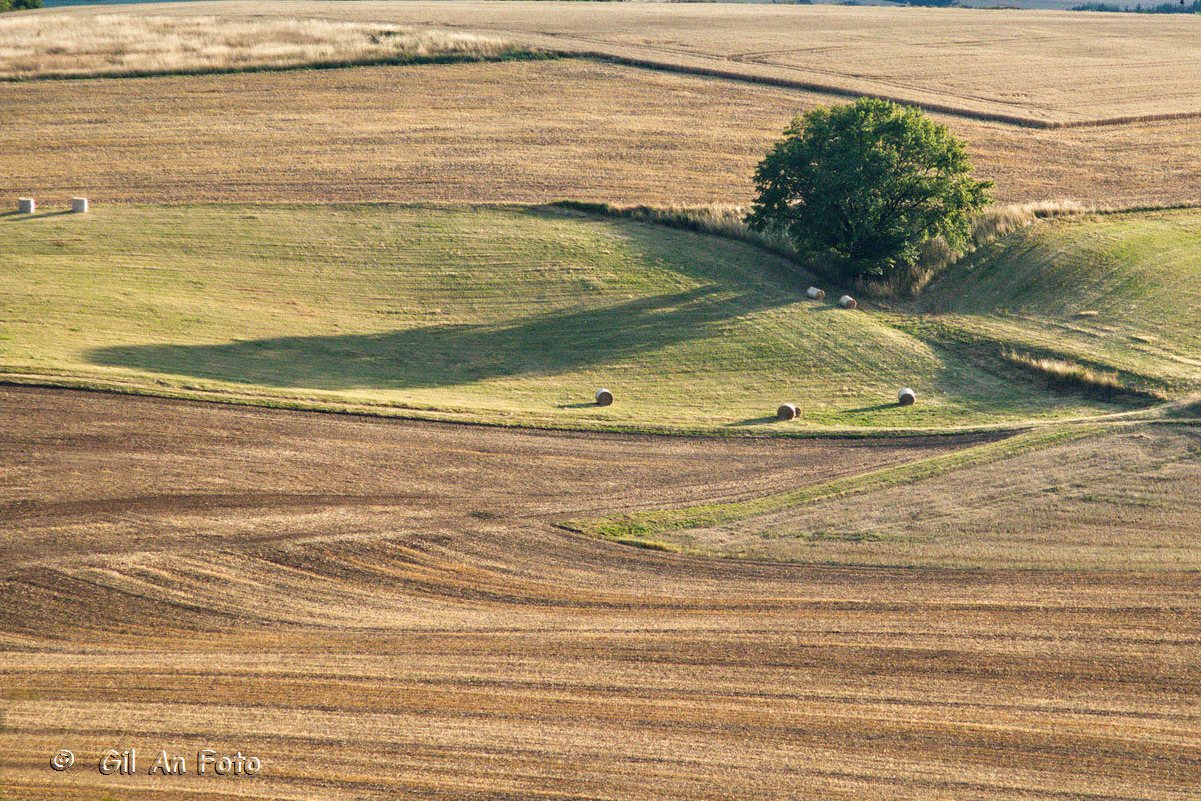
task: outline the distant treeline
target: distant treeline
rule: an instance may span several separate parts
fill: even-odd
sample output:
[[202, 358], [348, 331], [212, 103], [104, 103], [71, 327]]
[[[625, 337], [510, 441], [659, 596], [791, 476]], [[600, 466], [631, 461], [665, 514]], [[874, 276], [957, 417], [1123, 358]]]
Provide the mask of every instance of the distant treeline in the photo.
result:
[[1190, 4], [1185, 4], [1184, 0], [1180, 0], [1176, 3], [1166, 3], [1145, 6], [1141, 3], [1131, 6], [1120, 6], [1115, 4], [1096, 2], [1090, 2], [1070, 8], [1075, 11], [1116, 12], [1158, 14], [1201, 13], [1201, 0], [1195, 0]]

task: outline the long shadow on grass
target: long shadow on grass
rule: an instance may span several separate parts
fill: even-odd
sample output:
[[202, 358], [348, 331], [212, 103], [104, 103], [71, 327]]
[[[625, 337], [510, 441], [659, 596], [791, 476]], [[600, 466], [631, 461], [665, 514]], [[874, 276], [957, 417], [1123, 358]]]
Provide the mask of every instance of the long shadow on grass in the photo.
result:
[[76, 213], [70, 210], [46, 211], [30, 214], [18, 211], [11, 211], [0, 213], [0, 219], [6, 222], [20, 222], [33, 221], [67, 215], [71, 215]]
[[749, 293], [733, 297], [721, 288], [705, 287], [683, 292], [640, 299], [606, 307], [533, 316], [513, 322], [493, 325], [441, 325], [372, 334], [285, 337], [210, 345], [154, 345], [110, 347], [91, 351], [87, 357], [94, 364], [276, 387], [329, 389], [442, 387], [470, 383], [484, 379], [541, 373], [549, 374], [622, 360], [643, 352], [684, 342], [705, 335], [717, 324], [734, 317], [790, 302], [782, 293]]

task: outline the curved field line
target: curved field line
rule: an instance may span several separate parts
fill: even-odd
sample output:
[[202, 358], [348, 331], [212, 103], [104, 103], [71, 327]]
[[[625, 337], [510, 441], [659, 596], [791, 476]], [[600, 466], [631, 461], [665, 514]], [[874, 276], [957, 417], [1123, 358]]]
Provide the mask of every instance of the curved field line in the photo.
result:
[[1172, 112], [1157, 114], [1132, 115], [1076, 120], [1051, 120], [1014, 114], [969, 109], [950, 104], [911, 99], [903, 95], [880, 92], [866, 92], [815, 81], [759, 75], [734, 69], [696, 66], [596, 51], [580, 51], [562, 50], [554, 51], [556, 56], [585, 58], [630, 67], [687, 74], [810, 92], [844, 98], [874, 97], [954, 117], [1006, 124], [1018, 127], [1050, 130], [1111, 127], [1141, 123], [1174, 121], [1201, 118], [1201, 111]]
[[924, 480], [965, 468], [983, 465], [1093, 435], [1103, 430], [1101, 426], [1078, 426], [1070, 428], [1058, 427], [1019, 434], [1005, 439], [900, 465], [883, 468], [810, 486], [743, 501], [698, 505], [666, 510], [655, 510], [592, 520], [568, 520], [558, 524], [565, 529], [630, 544], [650, 543], [656, 547], [665, 547], [654, 538], [673, 531], [710, 527], [813, 503]]
[[[422, 16], [422, 12], [383, 13], [380, 8], [327, 10], [324, 5], [308, 4], [300, 14], [305, 20], [399, 22], [435, 30], [449, 30], [505, 36], [513, 42], [561, 56], [607, 61], [635, 67], [699, 75], [813, 92], [838, 97], [880, 97], [957, 117], [1035, 129], [1105, 128], [1140, 123], [1201, 119], [1201, 110], [1122, 114], [1073, 119], [1068, 108], [1040, 104], [1051, 119], [1013, 109], [1016, 105], [1000, 97], [979, 96], [976, 100], [996, 110], [968, 107], [974, 97], [969, 91], [950, 88], [924, 90], [934, 99], [922, 100], [913, 95], [924, 91], [907, 81], [875, 79], [865, 81], [852, 73], [823, 68], [821, 64], [798, 65], [759, 63], [764, 69], [775, 71], [774, 75], [738, 68], [738, 64], [751, 65], [756, 55], [787, 50], [754, 50], [728, 55], [658, 42], [627, 43], [577, 31], [554, 30], [554, 25], [506, 24], [500, 20], [478, 20], [467, 17]], [[234, 4], [195, 3], [196, 8], [146, 6], [149, 13], [168, 13], [182, 17], [214, 12], [214, 7], [235, 18], [246, 14], [246, 9]], [[296, 6], [285, 11], [270, 5], [253, 10], [256, 18], [296, 17]], [[31, 13], [98, 13], [82, 6]], [[956, 44], [973, 39], [954, 38], [938, 44]], [[1140, 61], [1136, 66], [1151, 67], [1165, 63]], [[1108, 34], [1093, 30], [1093, 36], [1103, 37]], [[811, 76], [792, 78], [788, 74]]]
[[[1197, 688], [1201, 685], [1200, 576], [1186, 569], [955, 569], [819, 566], [682, 556], [621, 547], [548, 526], [577, 508], [627, 509], [762, 494], [964, 444], [725, 441], [503, 431], [320, 416], [82, 393], [0, 389], [0, 507], [41, 502], [38, 516], [0, 517], [0, 663], [6, 798], [135, 797], [174, 801], [211, 797], [331, 799], [461, 798], [754, 799], [853, 798], [863, 801], [958, 797], [995, 801], [1105, 798], [1185, 800], [1201, 782]], [[143, 772], [157, 749], [238, 748], [263, 759], [263, 775], [249, 781], [185, 775], [145, 781], [99, 775], [94, 761], [109, 743], [139, 747]], [[61, 748], [74, 749], [80, 764], [64, 779], [45, 764]], [[331, 499], [325, 509], [296, 506], [297, 495]], [[156, 499], [130, 513], [129, 497]], [[1132, 530], [1129, 545], [1155, 542]]]

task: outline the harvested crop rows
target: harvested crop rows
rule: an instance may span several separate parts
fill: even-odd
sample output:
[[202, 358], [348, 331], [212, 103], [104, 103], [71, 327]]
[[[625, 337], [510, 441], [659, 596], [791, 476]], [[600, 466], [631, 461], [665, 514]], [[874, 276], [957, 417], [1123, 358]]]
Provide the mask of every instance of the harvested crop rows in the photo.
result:
[[[89, 24], [101, 6], [6, 15], [13, 23], [100, 43], [91, 52], [0, 49], [0, 69], [165, 72], [427, 56], [511, 57], [476, 36], [559, 52], [548, 60], [0, 82], [0, 168], [8, 194], [37, 196], [39, 214], [0, 213], [0, 372], [5, 380], [499, 425], [492, 428], [0, 385], [0, 797], [5, 801], [365, 801], [374, 799], [704, 801], [1194, 801], [1201, 782], [1201, 460], [1196, 211], [1088, 215], [1020, 230], [948, 268], [917, 301], [865, 301], [854, 311], [803, 297], [812, 276], [747, 243], [541, 204], [563, 199], [659, 204], [748, 204], [752, 169], [794, 113], [864, 92], [923, 105], [964, 139], [1000, 201], [1077, 200], [1100, 207], [1201, 204], [1201, 17], [825, 6], [236, 0], [122, 7], [126, 22]], [[260, 777], [147, 776], [158, 749], [193, 758], [199, 748], [258, 756]], [[139, 749], [138, 776], [100, 776], [95, 763], [104, 748]], [[738, 435], [712, 438], [519, 429], [520, 425]], [[51, 771], [49, 756], [68, 747], [79, 757], [75, 770]], [[200, 53], [215, 18], [229, 47]], [[97, 203], [87, 216], [61, 211], [73, 194]], [[774, 408], [793, 400], [800, 419], [776, 423]], [[597, 386], [615, 389], [614, 406], [591, 404]], [[899, 386], [916, 388], [916, 406], [895, 405]], [[839, 438], [873, 426], [890, 437]]]
[[[9, 123], [0, 128], [0, 168], [11, 193], [33, 194], [48, 202], [82, 193], [102, 202], [183, 202], [196, 200], [538, 202], [570, 198], [629, 203], [747, 204], [752, 196], [750, 177], [754, 166], [794, 113], [831, 100], [830, 96], [678, 74], [572, 60], [463, 64], [83, 81], [42, 81], [0, 85], [0, 112]], [[969, 142], [981, 175], [994, 179], [1001, 201], [1025, 201], [1070, 197], [1103, 207], [1201, 202], [1201, 122], [1194, 120], [1049, 131], [944, 117]], [[547, 96], [555, 97], [554, 115], [544, 113]]]
[[789, 81], [839, 92], [882, 95], [968, 115], [993, 116], [1031, 124], [1076, 124], [1128, 118], [1201, 114], [1201, 58], [1195, 45], [1201, 22], [1187, 15], [1150, 17], [1008, 10], [985, 13], [963, 9], [860, 8], [826, 5], [808, 7], [743, 4], [620, 4], [444, 2], [247, 2], [228, 2], [148, 7], [147, 14], [290, 16], [456, 28], [500, 34], [515, 41], [570, 52], [588, 52], [686, 69], [722, 71], [752, 79]]
[[[623, 548], [557, 531], [549, 524], [566, 513], [740, 498], [962, 446], [963, 441], [781, 443], [659, 439], [504, 431], [284, 413], [80, 393], [0, 390], [4, 540], [1, 624], [6, 799], [122, 799], [245, 798], [660, 798], [1047, 799], [1069, 796], [1184, 801], [1201, 780], [1197, 574], [853, 569], [703, 560]], [[101, 777], [93, 769], [53, 774], [45, 756], [64, 746], [87, 758], [108, 745], [189, 752], [205, 746], [260, 755], [264, 776], [234, 783], [195, 777]]]
[[[146, 79], [142, 81], [0, 85], [0, 111], [13, 123], [0, 132], [0, 166], [12, 190], [55, 198], [84, 190], [104, 201], [280, 200], [543, 201], [570, 198], [626, 203], [744, 204], [750, 199], [750, 170], [793, 113], [864, 92], [923, 104], [970, 142], [980, 173], [995, 180], [1000, 201], [1034, 201], [1068, 197], [1107, 208], [1200, 203], [1201, 133], [1195, 15], [1152, 16], [898, 8], [796, 7], [738, 4], [379, 3], [210, 2], [138, 7], [153, 23], [217, 15], [225, 24], [261, 26], [350, 22], [362, 28], [452, 29], [584, 57], [549, 62], [453, 65]], [[82, 5], [15, 20], [13, 26], [58, 13], [73, 22], [104, 11]], [[24, 71], [54, 71], [62, 56], [14, 56]], [[191, 69], [183, 52], [163, 56], [163, 69]], [[546, 115], [545, 98], [555, 97], [555, 114]], [[228, 58], [256, 63], [250, 51]], [[596, 63], [599, 58], [652, 68]]]

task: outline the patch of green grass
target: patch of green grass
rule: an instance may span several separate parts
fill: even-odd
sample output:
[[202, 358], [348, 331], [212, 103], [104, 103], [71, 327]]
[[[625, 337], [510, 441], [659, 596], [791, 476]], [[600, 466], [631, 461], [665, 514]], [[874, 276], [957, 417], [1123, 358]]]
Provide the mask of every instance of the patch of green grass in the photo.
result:
[[845, 532], [823, 530], [806, 532], [798, 538], [810, 543], [833, 542], [849, 543], [878, 542], [884, 538], [880, 535], [872, 532]]
[[657, 540], [652, 540], [635, 537], [616, 537], [608, 539], [612, 542], [618, 544], [650, 550], [665, 552], [679, 552], [681, 549], [676, 545]]
[[1106, 215], [1044, 222], [1015, 233], [951, 267], [929, 287], [916, 307], [923, 322], [1045, 361], [1079, 365], [1096, 375], [1110, 371], [1121, 386], [1172, 396], [1201, 386], [1201, 229], [1201, 214], [1194, 209], [1168, 212]]
[[[0, 215], [0, 378], [284, 406], [518, 425], [738, 434], [774, 434], [1021, 426], [1034, 419], [1074, 418], [1121, 409], [1098, 398], [1055, 392], [985, 366], [865, 304], [856, 312], [802, 298], [812, 278], [782, 259], [746, 243], [631, 220], [602, 218], [554, 208], [363, 205], [97, 206], [89, 215]], [[774, 409], [785, 400], [800, 404], [801, 418], [785, 425], [774, 422]], [[615, 391], [617, 403], [603, 409], [591, 404], [592, 393], [602, 385]], [[894, 399], [903, 385], [917, 389], [920, 403], [904, 409]]]

